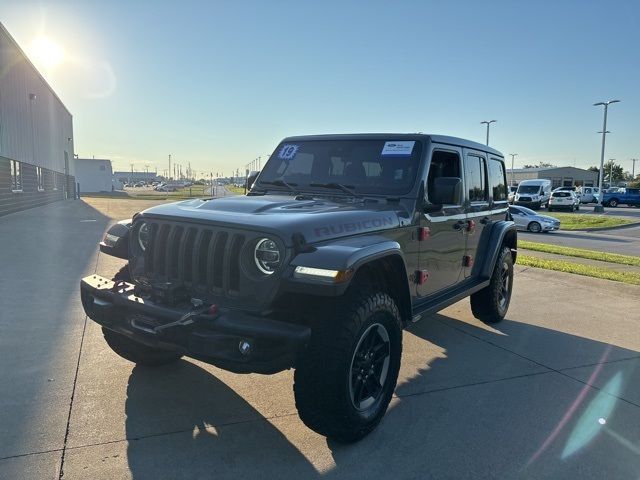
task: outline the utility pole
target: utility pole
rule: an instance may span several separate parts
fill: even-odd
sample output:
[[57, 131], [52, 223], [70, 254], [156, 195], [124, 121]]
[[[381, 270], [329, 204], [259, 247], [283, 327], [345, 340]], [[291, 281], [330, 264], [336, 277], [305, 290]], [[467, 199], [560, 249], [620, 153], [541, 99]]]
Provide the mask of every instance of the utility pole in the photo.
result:
[[613, 167], [615, 159], [609, 159], [610, 161], [610, 170], [609, 183], [610, 183], [609, 187], [612, 188], [613, 186], [613, 179], [612, 175]]
[[632, 163], [632, 180], [636, 179], [635, 178], [635, 164], [638, 159], [631, 159]]
[[511, 165], [511, 185], [509, 186], [514, 186], [514, 159], [518, 154], [516, 153], [514, 154], [510, 154], [512, 160]]
[[599, 185], [599, 193], [600, 191], [599, 199], [597, 204], [594, 208], [594, 212], [599, 213], [605, 212], [602, 204], [603, 194], [604, 159], [605, 151], [605, 143], [607, 131], [606, 127], [607, 123], [607, 118], [608, 106], [613, 103], [617, 103], [621, 100], [608, 100], [610, 101], [594, 103], [594, 106], [604, 106], [604, 115], [602, 133], [601, 160], [600, 168]]
[[169, 166], [168, 171], [169, 175], [171, 175], [171, 154], [170, 155], [169, 153], [168, 158], [169, 163], [168, 168]]

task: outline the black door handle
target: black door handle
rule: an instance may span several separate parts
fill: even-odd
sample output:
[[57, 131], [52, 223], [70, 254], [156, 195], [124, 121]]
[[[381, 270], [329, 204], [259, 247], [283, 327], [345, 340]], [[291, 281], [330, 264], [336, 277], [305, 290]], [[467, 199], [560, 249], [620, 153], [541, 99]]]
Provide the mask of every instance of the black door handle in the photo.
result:
[[490, 219], [489, 217], [485, 217], [479, 222], [482, 223], [484, 225], [488, 224], [489, 222], [490, 224]]

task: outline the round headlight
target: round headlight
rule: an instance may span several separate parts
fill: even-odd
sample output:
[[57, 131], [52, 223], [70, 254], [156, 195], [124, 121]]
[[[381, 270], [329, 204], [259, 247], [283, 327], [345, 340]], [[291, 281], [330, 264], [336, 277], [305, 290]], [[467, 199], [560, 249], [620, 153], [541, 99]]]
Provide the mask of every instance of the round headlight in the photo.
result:
[[147, 246], [148, 246], [150, 233], [149, 225], [144, 222], [139, 226], [137, 235], [138, 239], [138, 242], [142, 251], [145, 251]]
[[267, 238], [263, 238], [257, 242], [254, 252], [254, 260], [257, 267], [263, 274], [269, 275], [276, 271], [280, 264], [281, 258], [280, 251], [276, 243], [272, 240]]

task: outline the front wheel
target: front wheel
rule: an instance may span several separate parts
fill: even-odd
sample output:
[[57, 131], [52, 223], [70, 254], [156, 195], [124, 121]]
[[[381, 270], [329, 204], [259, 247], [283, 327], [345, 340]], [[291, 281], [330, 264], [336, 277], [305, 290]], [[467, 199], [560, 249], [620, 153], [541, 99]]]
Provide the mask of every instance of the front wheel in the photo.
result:
[[473, 315], [478, 319], [486, 323], [499, 323], [504, 317], [509, 307], [513, 283], [513, 259], [511, 251], [508, 247], [503, 247], [497, 259], [489, 285], [483, 289], [471, 295], [470, 300]]
[[541, 231], [541, 227], [540, 223], [534, 221], [529, 224], [527, 228], [530, 232], [534, 233], [538, 233]]
[[307, 426], [318, 433], [343, 443], [355, 442], [369, 434], [378, 424], [386, 411], [396, 385], [400, 364], [402, 345], [402, 334], [400, 314], [395, 303], [387, 294], [381, 292], [366, 294], [354, 294], [326, 309], [316, 318], [309, 347], [299, 362], [294, 375], [294, 390], [296, 405], [301, 419]]

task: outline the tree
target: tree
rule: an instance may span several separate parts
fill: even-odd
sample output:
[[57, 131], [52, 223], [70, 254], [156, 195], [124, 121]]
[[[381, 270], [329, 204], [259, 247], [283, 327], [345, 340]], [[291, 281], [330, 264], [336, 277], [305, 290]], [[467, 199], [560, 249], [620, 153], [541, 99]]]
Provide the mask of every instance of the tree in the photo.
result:
[[608, 180], [611, 185], [624, 179], [624, 170], [622, 166], [616, 163], [612, 160], [608, 160], [604, 165], [603, 170], [604, 178]]
[[538, 163], [540, 164], [535, 164], [531, 165], [531, 164], [524, 165], [523, 169], [524, 168], [542, 168], [553, 167], [557, 166], [550, 163], [542, 162]]

